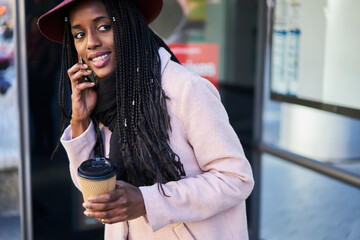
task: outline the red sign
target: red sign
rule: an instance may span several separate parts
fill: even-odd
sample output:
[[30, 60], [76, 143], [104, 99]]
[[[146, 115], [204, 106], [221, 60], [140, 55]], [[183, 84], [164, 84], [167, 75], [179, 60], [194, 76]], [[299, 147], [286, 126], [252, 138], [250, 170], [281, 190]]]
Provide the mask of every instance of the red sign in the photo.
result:
[[1, 5], [0, 8], [0, 15], [4, 15], [7, 9], [6, 5]]
[[214, 84], [214, 86], [218, 88], [219, 72], [219, 45], [216, 43], [175, 43], [173, 44], [169, 44], [170, 49], [176, 56], [182, 65], [194, 72], [207, 79]]

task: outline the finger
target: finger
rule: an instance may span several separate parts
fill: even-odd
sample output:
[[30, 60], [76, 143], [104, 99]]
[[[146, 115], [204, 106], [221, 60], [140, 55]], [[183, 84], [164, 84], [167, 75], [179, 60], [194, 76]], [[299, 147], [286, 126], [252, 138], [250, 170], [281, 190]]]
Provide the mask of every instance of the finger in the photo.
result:
[[84, 69], [82, 69], [78, 71], [72, 75], [70, 79], [71, 79], [72, 82], [83, 78], [85, 76], [87, 76], [91, 74], [92, 72], [92, 70]]
[[[72, 84], [72, 88], [76, 87], [75, 86], [75, 81], [80, 79], [80, 78], [84, 76], [83, 74], [91, 74], [91, 72], [89, 72], [85, 69], [87, 69], [87, 65], [85, 64], [80, 64], [78, 63], [76, 64], [68, 70], [68, 75], [70, 80]], [[76, 74], [80, 72], [84, 73], [82, 74]]]
[[84, 214], [88, 217], [100, 219], [110, 219], [118, 216], [122, 216], [122, 217], [126, 216], [126, 215], [123, 210], [124, 209], [115, 208], [117, 209], [114, 209], [106, 211], [90, 211], [88, 210], [84, 211]]
[[75, 89], [79, 91], [81, 91], [89, 88], [94, 87], [95, 83], [91, 82], [82, 82], [84, 83], [80, 83], [75, 86]]
[[82, 69], [86, 69], [89, 67], [85, 64], [78, 63], [74, 64], [71, 68], [69, 68], [67, 72], [68, 72], [68, 75], [70, 79], [71, 77], [71, 76], [77, 72]]
[[79, 71], [72, 75], [70, 79], [72, 84], [73, 89], [77, 84], [84, 82], [85, 79], [84, 78], [85, 76], [89, 76], [92, 72], [91, 70], [79, 70]]
[[118, 189], [118, 188], [113, 191], [109, 193], [95, 196], [92, 196], [88, 198], [88, 202], [91, 203], [104, 203], [113, 202], [120, 198], [120, 197], [124, 195], [124, 190], [122, 189]]
[[82, 96], [82, 92], [83, 90], [91, 88], [95, 86], [95, 83], [89, 82], [83, 82], [85, 83], [76, 84], [72, 92], [71, 98], [73, 102], [77, 102], [81, 101], [83, 94]]
[[86, 89], [91, 88], [95, 86], [95, 83], [91, 82], [81, 82], [77, 81], [72, 83], [72, 98], [75, 99], [80, 99], [82, 95], [81, 94], [82, 91]]
[[101, 223], [105, 224], [106, 223], [102, 221], [105, 221], [105, 219], [101, 219], [97, 218], [97, 220]]
[[116, 202], [102, 203], [96, 203], [84, 202], [82, 206], [88, 210], [95, 211], [105, 211], [113, 209], [120, 206], [120, 204], [119, 203], [115, 201]]
[[126, 182], [121, 180], [117, 180], [116, 183], [116, 188], [124, 188], [128, 185], [130, 185]]

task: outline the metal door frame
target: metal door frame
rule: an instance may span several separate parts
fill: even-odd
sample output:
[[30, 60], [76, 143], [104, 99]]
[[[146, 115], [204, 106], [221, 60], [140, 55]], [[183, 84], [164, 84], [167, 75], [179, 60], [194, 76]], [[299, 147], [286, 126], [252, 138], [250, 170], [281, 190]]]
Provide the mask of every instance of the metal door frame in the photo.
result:
[[27, 68], [26, 28], [25, 13], [25, 0], [16, 0], [14, 5], [15, 9], [14, 13], [15, 25], [15, 59], [16, 75], [18, 87], [19, 122], [20, 130], [19, 132], [20, 148], [19, 179], [20, 203], [20, 217], [22, 236], [23, 240], [33, 240], [33, 232], [32, 207], [30, 165], [30, 144], [29, 111], [28, 83]]

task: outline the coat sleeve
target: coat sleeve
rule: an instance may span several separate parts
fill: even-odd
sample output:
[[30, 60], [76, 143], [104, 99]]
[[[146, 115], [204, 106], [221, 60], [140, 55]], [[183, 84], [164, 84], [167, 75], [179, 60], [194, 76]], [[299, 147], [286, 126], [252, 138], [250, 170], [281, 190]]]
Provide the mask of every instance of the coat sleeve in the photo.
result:
[[147, 212], [146, 220], [154, 232], [170, 223], [200, 221], [213, 216], [236, 205], [247, 198], [253, 189], [254, 182], [250, 165], [245, 156], [239, 140], [229, 122], [227, 114], [221, 102], [218, 92], [210, 82], [200, 77], [194, 77], [184, 86], [181, 103], [182, 123], [186, 133], [188, 142], [192, 147], [202, 174], [193, 177], [189, 177], [163, 185], [165, 192], [169, 197], [162, 195], [159, 191], [157, 185], [142, 187], [140, 189], [143, 195]]
[[82, 162], [94, 156], [94, 152], [93, 149], [95, 145], [96, 141], [96, 135], [93, 123], [90, 120], [90, 124], [86, 131], [79, 136], [73, 139], [72, 134], [71, 126], [68, 126], [61, 137], [61, 142], [65, 149], [68, 155], [70, 172], [72, 180], [76, 187], [80, 190], [80, 187], [77, 175], [77, 169]]

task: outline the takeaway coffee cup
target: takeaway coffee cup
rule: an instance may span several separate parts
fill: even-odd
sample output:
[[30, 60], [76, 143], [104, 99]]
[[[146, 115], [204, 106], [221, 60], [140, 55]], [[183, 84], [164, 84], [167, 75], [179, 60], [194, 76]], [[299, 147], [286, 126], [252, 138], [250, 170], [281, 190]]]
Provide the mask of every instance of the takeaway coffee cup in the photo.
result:
[[78, 174], [80, 181], [80, 185], [85, 203], [89, 197], [92, 196], [99, 195], [110, 192], [114, 190], [116, 185], [116, 168], [113, 163], [111, 163], [108, 159], [104, 158], [96, 157], [98, 158], [94, 158], [84, 161], [78, 168]]

